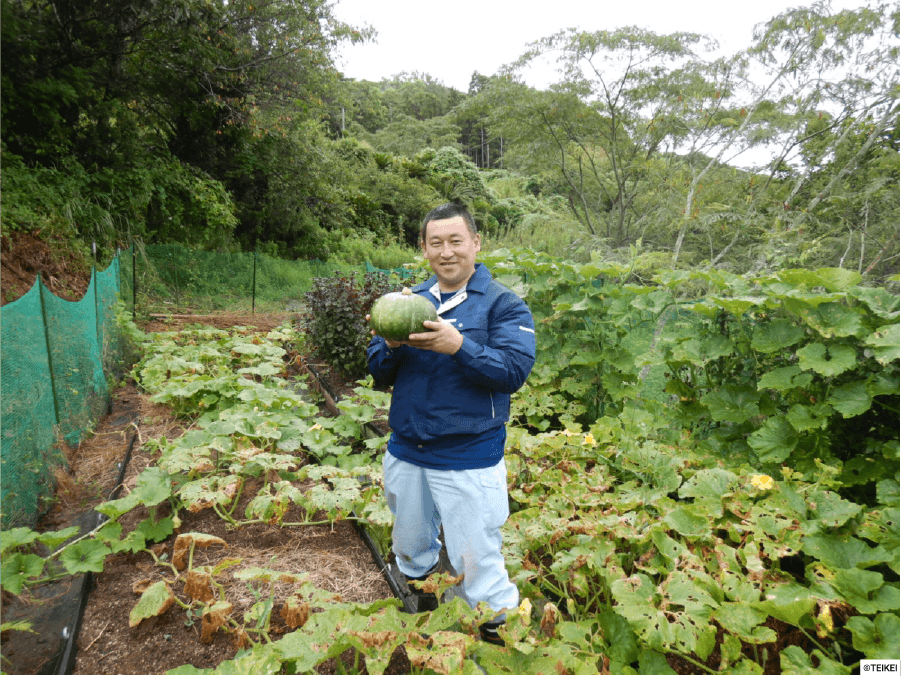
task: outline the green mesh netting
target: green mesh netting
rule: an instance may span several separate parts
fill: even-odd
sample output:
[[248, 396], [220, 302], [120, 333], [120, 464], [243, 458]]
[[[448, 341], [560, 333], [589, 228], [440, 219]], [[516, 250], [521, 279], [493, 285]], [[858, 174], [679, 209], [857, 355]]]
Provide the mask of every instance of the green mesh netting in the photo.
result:
[[[137, 266], [138, 287], [155, 299], [166, 299], [176, 312], [183, 310], [186, 303], [204, 304], [205, 299], [215, 299], [219, 302], [257, 301], [284, 306], [292, 300], [301, 299], [304, 293], [312, 289], [312, 279], [319, 277], [331, 277], [337, 272], [347, 272], [357, 267], [318, 260], [283, 260], [260, 253], [230, 252], [212, 252], [188, 248], [178, 244], [153, 244], [142, 247], [134, 265], [130, 259], [123, 259], [123, 270]], [[130, 288], [130, 271], [123, 275], [124, 284]], [[123, 286], [124, 295], [129, 303], [128, 294]]]
[[366, 264], [366, 271], [370, 273], [375, 272], [386, 274], [396, 274], [402, 279], [406, 279], [413, 276], [413, 272], [403, 267], [391, 269], [383, 269], [374, 266], [367, 261]]
[[104, 272], [93, 273], [89, 288], [81, 301], [71, 302], [56, 297], [38, 280], [26, 295], [0, 309], [0, 378], [2, 382], [0, 472], [2, 476], [0, 503], [3, 530], [17, 526], [34, 526], [55, 489], [54, 469], [66, 461], [57, 443], [60, 438], [73, 445], [79, 442], [83, 433], [93, 425], [108, 406], [109, 396], [104, 366], [113, 367], [121, 353], [115, 319], [115, 307], [119, 290], [119, 257]]

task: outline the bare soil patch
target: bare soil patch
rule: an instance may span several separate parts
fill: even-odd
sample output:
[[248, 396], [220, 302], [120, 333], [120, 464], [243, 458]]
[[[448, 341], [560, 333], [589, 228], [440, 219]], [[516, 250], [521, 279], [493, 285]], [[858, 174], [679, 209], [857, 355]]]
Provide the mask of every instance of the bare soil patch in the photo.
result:
[[30, 290], [39, 273], [45, 286], [57, 296], [69, 301], [78, 301], [85, 295], [90, 282], [90, 263], [71, 253], [62, 254], [63, 248], [53, 248], [52, 243], [35, 234], [11, 231], [0, 238], [0, 306], [18, 299]]

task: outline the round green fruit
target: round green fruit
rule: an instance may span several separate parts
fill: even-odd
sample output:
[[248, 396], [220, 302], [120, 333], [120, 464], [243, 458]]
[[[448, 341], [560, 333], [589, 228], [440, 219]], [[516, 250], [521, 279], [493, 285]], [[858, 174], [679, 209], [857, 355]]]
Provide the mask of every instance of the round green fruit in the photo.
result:
[[373, 305], [370, 315], [370, 327], [381, 337], [395, 341], [407, 341], [410, 334], [428, 331], [423, 325], [423, 321], [437, 321], [438, 317], [434, 305], [427, 299], [415, 294], [409, 288], [405, 288], [400, 292], [391, 292], [380, 297]]

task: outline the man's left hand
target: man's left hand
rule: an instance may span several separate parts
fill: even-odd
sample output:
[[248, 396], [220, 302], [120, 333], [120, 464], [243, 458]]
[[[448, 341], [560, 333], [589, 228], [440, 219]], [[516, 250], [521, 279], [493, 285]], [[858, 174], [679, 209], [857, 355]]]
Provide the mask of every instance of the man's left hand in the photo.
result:
[[457, 329], [450, 324], [446, 324], [439, 321], [425, 321], [422, 325], [431, 331], [411, 334], [406, 342], [410, 346], [445, 354], [452, 355], [459, 350], [463, 342], [463, 336]]

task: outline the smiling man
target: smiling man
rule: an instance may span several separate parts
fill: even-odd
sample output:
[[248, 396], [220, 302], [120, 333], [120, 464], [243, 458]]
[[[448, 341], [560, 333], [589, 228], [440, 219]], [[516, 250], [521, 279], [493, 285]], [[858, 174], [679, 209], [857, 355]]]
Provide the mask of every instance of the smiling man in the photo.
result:
[[423, 580], [436, 569], [442, 545], [439, 536], [442, 525], [449, 559], [457, 574], [464, 574], [462, 589], [465, 600], [473, 607], [484, 601], [498, 615], [482, 627], [483, 639], [500, 644], [497, 628], [504, 618], [504, 610], [519, 605], [518, 591], [509, 579], [501, 552], [501, 528], [508, 516], [507, 482], [504, 449], [511, 394], [523, 385], [535, 362], [534, 322], [528, 307], [516, 294], [494, 280], [487, 268], [475, 261], [482, 244], [471, 215], [459, 204], [447, 204], [434, 208], [423, 220], [420, 246], [435, 276], [412, 290], [436, 304], [439, 321], [423, 323], [428, 331], [411, 335], [405, 343], [374, 336], [368, 347], [368, 367], [378, 385], [394, 385], [389, 420], [392, 432], [384, 459], [384, 480], [387, 502], [395, 517], [392, 538], [398, 569], [410, 580]]

